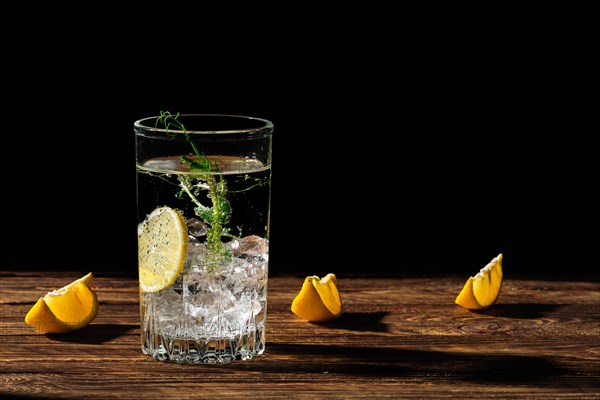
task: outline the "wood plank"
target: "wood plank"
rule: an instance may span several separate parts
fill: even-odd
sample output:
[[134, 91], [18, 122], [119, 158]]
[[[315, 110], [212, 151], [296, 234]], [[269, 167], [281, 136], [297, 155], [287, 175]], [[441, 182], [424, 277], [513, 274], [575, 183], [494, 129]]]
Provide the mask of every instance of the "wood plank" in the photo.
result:
[[339, 319], [325, 323], [308, 323], [292, 314], [289, 307], [303, 280], [302, 275], [276, 275], [269, 280], [267, 346], [264, 354], [251, 361], [221, 365], [183, 365], [155, 361], [141, 353], [139, 334], [139, 301], [136, 278], [116, 273], [97, 274], [93, 281], [100, 300], [100, 313], [89, 327], [66, 335], [38, 335], [23, 321], [24, 315], [40, 296], [86, 274], [78, 272], [37, 273], [4, 271], [0, 276], [0, 398], [133, 398], [200, 397], [285, 399], [298, 398], [468, 398], [599, 399], [600, 395], [600, 288], [599, 282], [579, 280], [506, 279], [498, 304], [484, 312], [471, 312], [452, 303], [464, 282], [463, 277], [449, 276], [422, 277], [394, 276], [385, 277], [337, 275], [345, 311]]

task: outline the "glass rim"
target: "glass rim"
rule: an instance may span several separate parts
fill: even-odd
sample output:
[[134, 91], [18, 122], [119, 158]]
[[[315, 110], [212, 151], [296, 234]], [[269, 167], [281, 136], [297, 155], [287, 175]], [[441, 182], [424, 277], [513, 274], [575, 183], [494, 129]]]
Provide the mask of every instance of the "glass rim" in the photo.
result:
[[[211, 130], [197, 130], [199, 129], [184, 130], [173, 128], [166, 129], [166, 128], [157, 127], [155, 123], [160, 116], [158, 115], [138, 119], [134, 123], [135, 128], [143, 129], [148, 132], [162, 133], [199, 134], [225, 134], [248, 133], [258, 133], [262, 132], [269, 133], [273, 131], [274, 126], [272, 121], [264, 118], [235, 114], [203, 113], [181, 113], [177, 116], [184, 117], [195, 117], [222, 118], [240, 121], [244, 120], [257, 122], [263, 124], [258, 126], [246, 128], [225, 129]], [[152, 125], [146, 124], [148, 121], [152, 121]]]

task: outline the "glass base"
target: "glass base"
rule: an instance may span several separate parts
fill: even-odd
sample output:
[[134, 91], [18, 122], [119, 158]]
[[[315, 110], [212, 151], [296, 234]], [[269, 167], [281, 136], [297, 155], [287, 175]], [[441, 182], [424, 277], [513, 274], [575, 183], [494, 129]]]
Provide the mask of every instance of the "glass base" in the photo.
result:
[[191, 364], [221, 364], [239, 360], [250, 360], [264, 352], [265, 348], [265, 334], [264, 328], [236, 338], [205, 339], [200, 340], [192, 339], [170, 338], [157, 334], [153, 335], [149, 332], [142, 333], [142, 352], [157, 360]]

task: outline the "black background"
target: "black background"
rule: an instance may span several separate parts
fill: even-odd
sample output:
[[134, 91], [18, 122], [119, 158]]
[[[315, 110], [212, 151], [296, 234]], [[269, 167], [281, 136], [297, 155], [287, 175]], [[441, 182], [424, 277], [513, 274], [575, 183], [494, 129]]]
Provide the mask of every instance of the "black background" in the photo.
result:
[[79, 10], [79, 17], [24, 21], [29, 34], [7, 41], [4, 53], [3, 173], [1, 267], [8, 269], [42, 269], [115, 270], [136, 275], [135, 171], [133, 121], [162, 111], [239, 114], [267, 118], [274, 122], [270, 273], [319, 274], [353, 271], [368, 273], [475, 273], [501, 251], [505, 255], [505, 274], [596, 274], [597, 166], [596, 123], [588, 124], [594, 110], [588, 101], [591, 55], [584, 43], [588, 27], [557, 11], [550, 20], [534, 13], [491, 20], [488, 13], [449, 22], [442, 11], [387, 19], [385, 9], [364, 16], [361, 9], [354, 14], [284, 13], [257, 21], [247, 16], [240, 24], [225, 18], [207, 27], [206, 18], [192, 23], [167, 16], [186, 17], [184, 13], [156, 9], [153, 21], [140, 14], [91, 18], [99, 10]]

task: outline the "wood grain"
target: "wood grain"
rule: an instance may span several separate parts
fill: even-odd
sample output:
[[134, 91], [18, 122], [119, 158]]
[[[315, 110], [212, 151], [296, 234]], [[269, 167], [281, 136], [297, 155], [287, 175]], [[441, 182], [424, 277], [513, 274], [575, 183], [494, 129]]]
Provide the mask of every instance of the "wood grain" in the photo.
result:
[[337, 274], [344, 312], [339, 319], [326, 323], [308, 323], [296, 317], [289, 309], [292, 300], [302, 284], [304, 275], [275, 275], [269, 279], [267, 345], [265, 353], [253, 360], [222, 365], [183, 365], [156, 361], [142, 354], [140, 349], [137, 281], [134, 277], [107, 272], [96, 275], [93, 284], [100, 301], [99, 315], [90, 326], [67, 335], [39, 335], [22, 320], [35, 301], [48, 291], [58, 288], [88, 272], [8, 272], [0, 272], [0, 398], [107, 399], [219, 398], [248, 399], [286, 399], [345, 398], [368, 399], [392, 398], [423, 399], [475, 398], [516, 399], [600, 399], [600, 283], [593, 281], [506, 278], [497, 305], [483, 312], [471, 312], [453, 304], [454, 299], [464, 283], [465, 277], [449, 276], [422, 277], [398, 276], [379, 277]]

